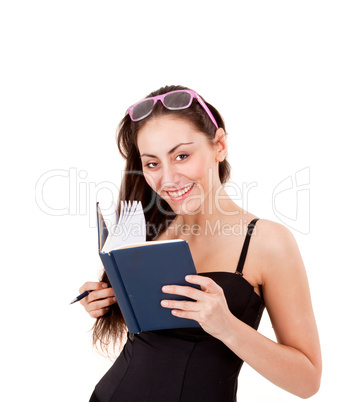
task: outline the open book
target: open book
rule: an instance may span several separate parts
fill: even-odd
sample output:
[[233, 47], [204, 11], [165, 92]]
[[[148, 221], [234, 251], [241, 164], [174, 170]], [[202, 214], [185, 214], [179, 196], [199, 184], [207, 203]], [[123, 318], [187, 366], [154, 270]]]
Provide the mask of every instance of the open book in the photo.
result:
[[184, 278], [187, 274], [195, 275], [196, 271], [187, 241], [182, 240], [154, 241], [146, 242], [146, 224], [141, 202], [132, 202], [121, 202], [121, 210], [119, 215], [116, 211], [115, 205], [107, 210], [101, 209], [97, 202], [98, 242], [99, 254], [110, 282], [113, 288], [120, 308], [130, 333], [139, 333], [143, 331], [178, 328], [188, 328], [200, 326], [196, 321], [173, 316], [170, 309], [163, 308], [159, 303], [164, 299], [187, 300], [184, 297], [162, 293], [161, 287], [168, 284], [192, 286], [199, 289], [199, 286], [187, 283]]

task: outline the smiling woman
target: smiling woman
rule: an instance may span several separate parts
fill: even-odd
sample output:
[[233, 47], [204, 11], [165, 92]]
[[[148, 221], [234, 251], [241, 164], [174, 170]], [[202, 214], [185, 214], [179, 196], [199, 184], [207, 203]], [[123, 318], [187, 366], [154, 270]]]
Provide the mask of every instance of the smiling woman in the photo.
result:
[[223, 128], [218, 129], [213, 139], [210, 140], [190, 123], [175, 116], [161, 116], [157, 118], [151, 118], [140, 130], [137, 141], [139, 149], [144, 151], [141, 156], [144, 177], [148, 184], [161, 198], [167, 202], [175, 214], [183, 214], [187, 216], [196, 213], [204, 203], [206, 194], [210, 194], [212, 187], [219, 188], [221, 184], [218, 172], [218, 164], [225, 159], [226, 153], [225, 133]]
[[[188, 241], [198, 274], [185, 278], [189, 283], [199, 285], [200, 289], [168, 283], [162, 289], [162, 308], [170, 309], [172, 314], [185, 319], [199, 321], [200, 327], [129, 334], [122, 351], [114, 364], [97, 385], [90, 402], [139, 401], [184, 401], [213, 402], [236, 401], [237, 381], [243, 361], [247, 363], [274, 384], [305, 399], [318, 391], [321, 374], [321, 358], [318, 334], [313, 312], [305, 269], [296, 243], [291, 233], [281, 225], [255, 216], [236, 205], [225, 191], [224, 184], [230, 177], [230, 166], [226, 158], [227, 152], [226, 133], [224, 123], [218, 111], [195, 92], [183, 87], [164, 87], [131, 106], [119, 127], [117, 140], [119, 149], [126, 161], [126, 173], [122, 182], [119, 200], [142, 201], [147, 224], [147, 240], [183, 239]], [[79, 291], [93, 290], [82, 302], [91, 316], [97, 319], [94, 328], [94, 342], [100, 341], [104, 345], [111, 341], [118, 342], [126, 327], [105, 272], [100, 283], [85, 283]], [[257, 332], [261, 317], [266, 306], [277, 338], [276, 343]], [[164, 293], [190, 297], [191, 301], [164, 300]]]

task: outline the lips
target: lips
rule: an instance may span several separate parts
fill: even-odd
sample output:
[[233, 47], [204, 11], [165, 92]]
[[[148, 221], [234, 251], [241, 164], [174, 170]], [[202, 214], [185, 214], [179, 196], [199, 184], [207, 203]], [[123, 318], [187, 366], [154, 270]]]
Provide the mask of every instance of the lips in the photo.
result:
[[195, 184], [196, 183], [191, 183], [193, 184], [188, 185], [177, 191], [166, 191], [169, 196], [173, 198], [181, 197], [191, 189]]

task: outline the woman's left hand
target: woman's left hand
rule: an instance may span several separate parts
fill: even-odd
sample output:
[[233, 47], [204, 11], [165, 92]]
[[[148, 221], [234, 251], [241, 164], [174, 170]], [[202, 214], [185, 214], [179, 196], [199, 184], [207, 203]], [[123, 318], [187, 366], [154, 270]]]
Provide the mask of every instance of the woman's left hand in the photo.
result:
[[210, 278], [196, 275], [189, 275], [185, 278], [187, 282], [200, 285], [201, 291], [192, 287], [187, 286], [169, 285], [162, 288], [163, 293], [175, 294], [188, 297], [196, 301], [161, 300], [162, 307], [173, 309], [172, 314], [179, 317], [198, 321], [202, 328], [211, 335], [219, 339], [226, 337], [231, 329], [231, 322], [234, 317], [229, 310], [222, 288]]

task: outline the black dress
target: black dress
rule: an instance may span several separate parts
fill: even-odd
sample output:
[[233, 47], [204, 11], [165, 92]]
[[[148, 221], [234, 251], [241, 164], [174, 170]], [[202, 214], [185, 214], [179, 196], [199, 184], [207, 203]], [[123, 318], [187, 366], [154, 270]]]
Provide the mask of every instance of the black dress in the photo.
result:
[[[145, 332], [136, 335], [128, 334], [128, 339], [121, 353], [111, 368], [96, 386], [89, 402], [232, 402], [236, 402], [237, 380], [243, 361], [219, 340], [213, 337], [200, 328], [191, 328]], [[206, 272], [199, 274], [211, 278], [222, 287], [230, 310], [238, 318], [257, 330], [264, 308], [264, 301], [254, 290], [253, 286], [243, 278], [242, 271], [246, 256], [251, 235], [257, 218], [250, 222], [236, 272]]]

